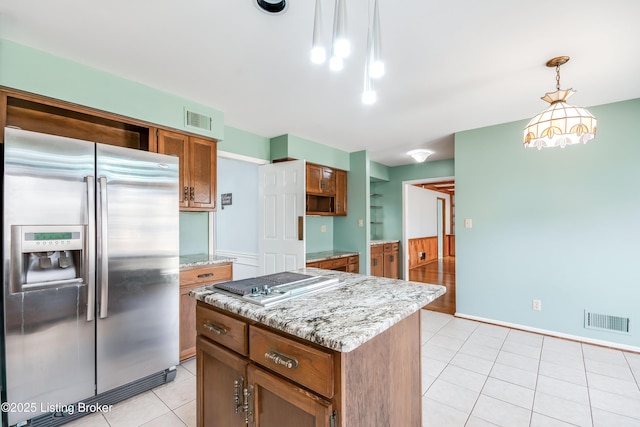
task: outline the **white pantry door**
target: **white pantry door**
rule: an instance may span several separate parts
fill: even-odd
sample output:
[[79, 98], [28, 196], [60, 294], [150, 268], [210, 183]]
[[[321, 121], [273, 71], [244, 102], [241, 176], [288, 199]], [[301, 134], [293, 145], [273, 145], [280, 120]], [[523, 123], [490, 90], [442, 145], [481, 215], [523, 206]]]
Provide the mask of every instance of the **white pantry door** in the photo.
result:
[[305, 239], [305, 196], [306, 190], [305, 183], [306, 165], [304, 160], [297, 160], [259, 166], [259, 246], [260, 268], [261, 274], [269, 274], [301, 268], [306, 266]]

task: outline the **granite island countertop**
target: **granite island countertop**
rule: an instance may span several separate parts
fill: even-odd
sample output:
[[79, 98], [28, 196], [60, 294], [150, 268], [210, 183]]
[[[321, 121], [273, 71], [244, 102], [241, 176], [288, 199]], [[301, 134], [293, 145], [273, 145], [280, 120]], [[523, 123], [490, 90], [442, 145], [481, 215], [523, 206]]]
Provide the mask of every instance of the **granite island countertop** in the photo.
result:
[[355, 256], [360, 254], [356, 251], [349, 251], [333, 250], [326, 251], [311, 253], [306, 253], [306, 262], [315, 262], [322, 261], [339, 258], [347, 256]]
[[304, 268], [295, 271], [303, 273], [336, 277], [340, 279], [341, 285], [326, 291], [299, 297], [268, 307], [257, 305], [204, 288], [199, 288], [191, 291], [190, 295], [212, 306], [235, 314], [327, 348], [341, 352], [351, 351], [417, 311], [447, 291], [443, 286], [312, 268]]
[[234, 262], [237, 259], [229, 257], [213, 255], [205, 254], [197, 254], [195, 255], [185, 255], [179, 257], [179, 265], [180, 269], [195, 267], [200, 266], [205, 266], [215, 264]]

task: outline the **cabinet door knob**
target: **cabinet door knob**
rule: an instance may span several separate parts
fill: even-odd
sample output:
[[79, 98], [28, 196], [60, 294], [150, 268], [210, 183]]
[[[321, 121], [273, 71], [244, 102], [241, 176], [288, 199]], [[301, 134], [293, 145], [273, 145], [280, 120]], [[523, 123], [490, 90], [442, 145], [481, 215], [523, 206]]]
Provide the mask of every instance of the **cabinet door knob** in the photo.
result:
[[293, 357], [288, 356], [278, 352], [274, 350], [269, 350], [265, 355], [265, 359], [271, 361], [277, 365], [281, 365], [289, 369], [294, 369], [298, 367], [298, 360]]

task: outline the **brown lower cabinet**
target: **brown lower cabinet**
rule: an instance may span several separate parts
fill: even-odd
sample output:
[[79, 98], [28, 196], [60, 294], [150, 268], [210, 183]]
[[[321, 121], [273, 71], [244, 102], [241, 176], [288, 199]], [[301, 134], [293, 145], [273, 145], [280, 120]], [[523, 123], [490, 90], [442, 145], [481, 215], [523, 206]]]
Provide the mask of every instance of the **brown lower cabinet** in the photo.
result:
[[205, 284], [227, 281], [232, 279], [232, 263], [225, 263], [202, 267], [197, 267], [180, 270], [180, 317], [179, 336], [180, 362], [192, 357], [196, 354], [196, 300], [188, 295], [191, 290], [201, 287]]
[[[197, 370], [198, 374], [197, 403], [197, 426], [243, 427], [250, 426], [273, 427], [319, 427], [330, 426], [333, 410], [330, 402], [305, 392], [295, 385], [251, 364], [245, 359], [201, 337], [197, 339]], [[226, 392], [226, 398], [221, 398], [211, 388], [214, 383], [218, 389]]]
[[416, 427], [421, 426], [419, 313], [410, 316], [348, 353], [337, 352], [264, 326], [199, 301], [197, 307], [197, 426], [202, 427], [367, 427], [377, 425]]
[[325, 269], [348, 272], [358, 274], [359, 272], [359, 255], [348, 255], [342, 257], [332, 258], [327, 260], [307, 262], [305, 267], [311, 267]]
[[398, 271], [399, 267], [399, 243], [387, 243], [385, 244], [380, 244], [372, 245], [370, 250], [371, 252], [371, 270], [370, 274], [373, 276], [384, 277], [397, 279], [399, 275]]

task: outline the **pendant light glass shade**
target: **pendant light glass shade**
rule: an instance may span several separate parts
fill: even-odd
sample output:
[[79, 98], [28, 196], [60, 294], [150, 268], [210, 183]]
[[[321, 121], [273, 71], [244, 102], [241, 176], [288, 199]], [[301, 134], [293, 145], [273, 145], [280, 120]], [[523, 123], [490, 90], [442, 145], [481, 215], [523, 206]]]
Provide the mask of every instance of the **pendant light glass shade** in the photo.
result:
[[556, 67], [556, 91], [547, 93], [541, 98], [551, 105], [532, 119], [524, 129], [524, 146], [541, 149], [547, 147], [561, 147], [581, 143], [586, 143], [595, 137], [597, 128], [597, 120], [587, 109], [570, 105], [565, 100], [576, 92], [571, 89], [564, 90], [560, 88], [560, 78], [559, 67], [569, 61], [568, 55], [549, 60], [546, 65], [550, 67]]
[[375, 90], [374, 85], [369, 73], [368, 65], [365, 65], [364, 82], [364, 87], [362, 95], [362, 103], [369, 105], [375, 103], [377, 100], [377, 95]]
[[349, 57], [351, 49], [349, 40], [347, 39], [346, 30], [346, 0], [336, 0], [333, 27], [332, 54], [341, 58]]
[[532, 119], [524, 130], [524, 146], [541, 149], [545, 147], [560, 147], [580, 143], [586, 143], [595, 137], [597, 126], [597, 120], [588, 110], [568, 104], [564, 101], [575, 92], [572, 89], [568, 89], [546, 94], [542, 99], [552, 104]]
[[375, 0], [374, 5], [373, 22], [370, 42], [370, 46], [368, 52], [369, 72], [369, 76], [373, 78], [381, 78], [385, 73], [385, 65], [381, 58], [381, 47], [380, 24], [378, 0]]
[[322, 20], [321, 7], [320, 0], [316, 0], [315, 11], [311, 56], [312, 63], [321, 64], [326, 61], [326, 48], [323, 44], [321, 34]]

